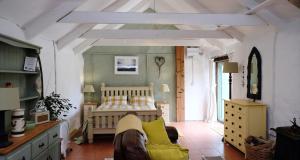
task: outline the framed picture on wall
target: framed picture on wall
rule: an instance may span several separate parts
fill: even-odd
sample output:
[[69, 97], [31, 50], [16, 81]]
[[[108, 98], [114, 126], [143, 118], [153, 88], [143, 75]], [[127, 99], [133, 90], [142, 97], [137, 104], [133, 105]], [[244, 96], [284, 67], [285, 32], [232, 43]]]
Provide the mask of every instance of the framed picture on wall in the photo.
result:
[[138, 57], [136, 56], [115, 56], [115, 74], [133, 75], [138, 74]]

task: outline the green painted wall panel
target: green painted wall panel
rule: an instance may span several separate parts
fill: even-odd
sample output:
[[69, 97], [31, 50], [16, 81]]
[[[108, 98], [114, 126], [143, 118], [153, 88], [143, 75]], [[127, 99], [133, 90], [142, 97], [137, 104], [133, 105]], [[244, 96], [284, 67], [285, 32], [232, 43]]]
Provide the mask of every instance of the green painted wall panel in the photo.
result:
[[[94, 47], [84, 53], [84, 72], [85, 84], [94, 84], [96, 92], [93, 99], [98, 100], [100, 96], [99, 92], [101, 83], [105, 83], [109, 86], [134, 86], [147, 85], [151, 82], [154, 83], [154, 94], [156, 100], [161, 100], [162, 95], [159, 89], [160, 84], [165, 83], [169, 85], [171, 92], [164, 95], [167, 100], [170, 104], [170, 119], [171, 121], [176, 119], [176, 114], [175, 89], [176, 91], [175, 82], [176, 84], [175, 75], [175, 47], [131, 47], [127, 46], [115, 47], [102, 46], [100, 47]], [[119, 55], [126, 56], [139, 56], [139, 75], [114, 75], [114, 57]], [[161, 69], [161, 75], [159, 79], [158, 74], [158, 68], [156, 65], [154, 60], [155, 56], [161, 56], [165, 57], [166, 62]]]

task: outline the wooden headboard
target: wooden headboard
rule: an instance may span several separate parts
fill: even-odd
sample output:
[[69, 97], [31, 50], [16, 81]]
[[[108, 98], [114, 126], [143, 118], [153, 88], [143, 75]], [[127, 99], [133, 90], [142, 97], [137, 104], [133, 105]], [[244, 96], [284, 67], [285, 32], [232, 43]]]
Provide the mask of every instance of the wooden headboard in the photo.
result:
[[127, 97], [134, 96], [148, 96], [153, 97], [153, 83], [150, 83], [149, 86], [134, 86], [112, 87], [108, 87], [103, 83], [102, 82], [100, 90], [101, 94], [101, 97], [106, 96], [129, 96]]

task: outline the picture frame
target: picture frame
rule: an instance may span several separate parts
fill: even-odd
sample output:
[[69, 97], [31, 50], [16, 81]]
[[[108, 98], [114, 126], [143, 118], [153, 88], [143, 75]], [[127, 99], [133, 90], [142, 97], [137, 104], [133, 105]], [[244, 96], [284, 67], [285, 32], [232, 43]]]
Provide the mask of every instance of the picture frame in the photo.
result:
[[137, 75], [139, 73], [138, 70], [139, 69], [138, 66], [139, 65], [138, 58], [137, 56], [115, 56], [115, 65], [114, 70], [115, 68], [115, 74], [122, 75]]
[[37, 57], [27, 57], [26, 55], [24, 63], [24, 69], [23, 67], [24, 71], [29, 71], [34, 72], [36, 71], [37, 63]]

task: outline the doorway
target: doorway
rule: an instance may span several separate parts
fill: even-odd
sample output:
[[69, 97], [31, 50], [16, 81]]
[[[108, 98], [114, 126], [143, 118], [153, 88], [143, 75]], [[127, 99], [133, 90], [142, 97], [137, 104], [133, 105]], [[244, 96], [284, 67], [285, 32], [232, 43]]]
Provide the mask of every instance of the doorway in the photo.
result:
[[223, 123], [224, 121], [224, 99], [228, 99], [229, 97], [229, 74], [227, 73], [223, 73], [223, 70], [224, 62], [229, 60], [227, 56], [225, 58], [220, 61], [216, 61], [216, 85], [217, 85], [216, 89], [217, 109], [217, 119], [218, 121]]

